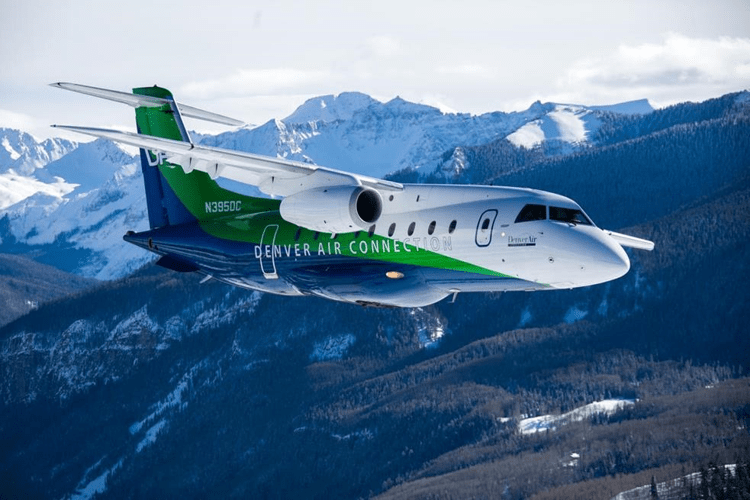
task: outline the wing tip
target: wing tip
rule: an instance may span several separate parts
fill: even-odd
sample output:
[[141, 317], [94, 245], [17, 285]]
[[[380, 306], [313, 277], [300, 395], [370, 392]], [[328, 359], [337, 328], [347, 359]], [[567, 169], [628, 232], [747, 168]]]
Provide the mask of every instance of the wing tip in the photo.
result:
[[624, 247], [634, 248], [636, 249], [648, 251], [653, 251], [656, 245], [652, 241], [636, 237], [608, 230], [603, 230], [607, 235], [611, 237], [620, 245]]

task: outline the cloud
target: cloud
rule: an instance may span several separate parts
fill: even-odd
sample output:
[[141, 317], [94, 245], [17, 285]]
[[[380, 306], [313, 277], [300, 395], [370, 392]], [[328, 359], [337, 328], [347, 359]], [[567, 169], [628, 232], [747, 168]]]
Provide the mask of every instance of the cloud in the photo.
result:
[[647, 43], [633, 46], [621, 45], [616, 52], [605, 57], [584, 59], [575, 62], [567, 73], [558, 83], [563, 95], [572, 95], [586, 102], [598, 99], [618, 98], [622, 100], [646, 97], [666, 104], [688, 99], [703, 99], [717, 96], [723, 93], [745, 89], [750, 85], [750, 39], [723, 37], [713, 39], [692, 38], [676, 33], [667, 33], [660, 44]]
[[403, 51], [399, 40], [393, 37], [386, 35], [378, 35], [368, 38], [365, 42], [365, 44], [368, 54], [372, 57], [380, 59], [394, 57]]
[[487, 79], [495, 77], [497, 73], [496, 71], [488, 67], [476, 64], [460, 64], [451, 66], [445, 65], [437, 67], [437, 73], [441, 75], [458, 77], [481, 78], [485, 78]]
[[18, 129], [26, 131], [36, 127], [39, 125], [38, 121], [29, 116], [24, 114], [2, 109], [0, 109], [0, 127]]
[[269, 68], [265, 69], [243, 69], [222, 78], [192, 82], [183, 86], [179, 91], [182, 98], [203, 99], [208, 99], [247, 96], [252, 95], [268, 95], [285, 94], [295, 90], [307, 89], [312, 85], [323, 83], [331, 78], [330, 72], [322, 70], [307, 70], [292, 68]]

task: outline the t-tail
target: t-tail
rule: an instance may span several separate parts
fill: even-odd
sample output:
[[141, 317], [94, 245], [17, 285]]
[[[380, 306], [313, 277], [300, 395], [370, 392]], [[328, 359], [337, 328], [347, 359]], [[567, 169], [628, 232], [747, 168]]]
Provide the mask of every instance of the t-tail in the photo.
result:
[[[193, 158], [173, 158], [163, 153], [140, 148], [140, 156], [145, 187], [150, 228], [154, 229], [210, 220], [215, 218], [269, 210], [269, 200], [242, 195], [222, 188], [205, 172], [197, 169]], [[56, 83], [52, 86], [127, 104], [135, 108], [137, 129], [140, 134], [193, 144], [182, 119], [182, 115], [231, 126], [242, 125], [240, 121], [221, 115], [202, 110], [176, 102], [169, 90], [157, 86], [134, 88], [132, 94], [123, 92], [69, 83]]]
[[[170, 225], [178, 225], [195, 221], [199, 218], [187, 207], [191, 199], [198, 200], [202, 199], [201, 193], [208, 190], [204, 184], [214, 183], [205, 173], [196, 171], [186, 172], [167, 161], [161, 153], [156, 153], [140, 148], [140, 156], [145, 188], [150, 226], [152, 229]], [[137, 133], [186, 142], [191, 142], [189, 135], [182, 121], [181, 115], [172, 95], [168, 90], [155, 86], [132, 89], [135, 95], [143, 95], [165, 100], [164, 104], [155, 107], [141, 106], [136, 108]]]

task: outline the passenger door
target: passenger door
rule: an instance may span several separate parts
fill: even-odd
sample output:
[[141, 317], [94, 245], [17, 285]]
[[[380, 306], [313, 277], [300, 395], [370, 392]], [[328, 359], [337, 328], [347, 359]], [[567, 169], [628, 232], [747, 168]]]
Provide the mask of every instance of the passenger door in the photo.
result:
[[499, 210], [493, 209], [484, 211], [479, 219], [477, 226], [475, 238], [476, 245], [480, 247], [486, 247], [491, 243], [493, 227]]
[[263, 232], [260, 243], [261, 249], [260, 265], [262, 273], [266, 279], [278, 279], [278, 276], [275, 265], [275, 240], [279, 227], [277, 224], [267, 225]]

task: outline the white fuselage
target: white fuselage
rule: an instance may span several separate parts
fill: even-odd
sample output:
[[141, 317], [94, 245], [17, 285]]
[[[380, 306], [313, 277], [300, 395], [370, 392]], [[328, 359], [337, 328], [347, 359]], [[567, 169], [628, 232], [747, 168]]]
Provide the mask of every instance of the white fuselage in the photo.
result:
[[[583, 212], [577, 204], [568, 198], [552, 193], [529, 189], [505, 187], [444, 185], [405, 185], [403, 190], [384, 200], [383, 212], [375, 227], [376, 234], [397, 239], [402, 243], [438, 253], [516, 278], [557, 288], [571, 288], [591, 285], [616, 279], [628, 271], [630, 262], [622, 247], [603, 231], [591, 223], [570, 222], [550, 219], [550, 207]], [[543, 219], [517, 222], [518, 214], [528, 205], [542, 205], [545, 211]], [[451, 291], [472, 291], [453, 281], [449, 287]], [[388, 232], [395, 225], [393, 233]], [[430, 233], [431, 224], [435, 229]]]

